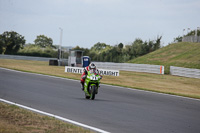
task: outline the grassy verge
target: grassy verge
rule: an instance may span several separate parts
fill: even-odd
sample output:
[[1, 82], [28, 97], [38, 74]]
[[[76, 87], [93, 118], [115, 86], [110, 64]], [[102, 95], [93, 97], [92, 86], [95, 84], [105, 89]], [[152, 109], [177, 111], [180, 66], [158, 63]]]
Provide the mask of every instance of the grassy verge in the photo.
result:
[[0, 133], [70, 133], [91, 133], [91, 131], [83, 129], [83, 128], [75, 126], [75, 125], [65, 123], [65, 122], [57, 120], [57, 119], [41, 115], [26, 110], [18, 107], [14, 105], [11, 105], [0, 102]]

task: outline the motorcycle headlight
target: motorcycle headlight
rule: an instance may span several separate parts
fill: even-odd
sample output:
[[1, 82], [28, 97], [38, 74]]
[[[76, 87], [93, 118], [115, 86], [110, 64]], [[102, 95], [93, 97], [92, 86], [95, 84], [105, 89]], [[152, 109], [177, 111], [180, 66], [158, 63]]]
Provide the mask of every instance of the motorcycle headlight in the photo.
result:
[[93, 76], [90, 76], [90, 79], [93, 80]]

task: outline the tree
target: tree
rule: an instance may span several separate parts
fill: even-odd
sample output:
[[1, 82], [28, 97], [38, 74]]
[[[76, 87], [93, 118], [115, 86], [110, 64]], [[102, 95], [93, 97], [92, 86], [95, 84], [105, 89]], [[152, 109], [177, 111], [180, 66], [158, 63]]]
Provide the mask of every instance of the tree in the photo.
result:
[[179, 37], [174, 38], [174, 42], [182, 42], [182, 38], [184, 37], [180, 36], [177, 36]]
[[77, 46], [74, 48], [72, 49], [75, 50], [79, 50], [83, 51], [83, 56], [89, 56], [90, 52], [91, 51], [87, 48], [84, 48]]
[[142, 48], [143, 42], [140, 38], [136, 38], [134, 42], [133, 42], [131, 46], [131, 50], [130, 54], [132, 58], [134, 58], [142, 55]]
[[91, 49], [91, 50], [96, 51], [101, 51], [107, 47], [108, 46], [104, 43], [101, 43], [99, 42], [95, 44]]
[[196, 33], [197, 31], [197, 36], [200, 36], [200, 30], [195, 31], [197, 30], [193, 30], [191, 31], [186, 35], [184, 36], [192, 36], [193, 34], [193, 37]]
[[34, 42], [35, 42], [35, 45], [37, 45], [43, 48], [48, 47], [56, 48], [55, 47], [54, 45], [53, 47], [53, 40], [52, 39], [47, 37], [48, 36], [42, 35], [41, 35], [37, 36], [37, 37]]
[[83, 48], [81, 48], [77, 45], [74, 49], [73, 47], [73, 50], [83, 50]]
[[161, 46], [161, 42], [162, 36], [158, 37], [160, 36], [157, 36], [157, 39], [155, 43], [154, 44], [153, 49], [154, 51], [160, 48]]
[[124, 45], [122, 44], [124, 43], [120, 43], [118, 46], [119, 49], [122, 49]]
[[153, 52], [153, 46], [154, 44], [152, 40], [149, 40], [148, 45], [148, 53]]
[[17, 53], [17, 51], [25, 45], [26, 39], [25, 41], [24, 36], [21, 35], [16, 32], [13, 31], [9, 32], [8, 31], [4, 32], [4, 33], [0, 35], [0, 53], [3, 54], [13, 54]]

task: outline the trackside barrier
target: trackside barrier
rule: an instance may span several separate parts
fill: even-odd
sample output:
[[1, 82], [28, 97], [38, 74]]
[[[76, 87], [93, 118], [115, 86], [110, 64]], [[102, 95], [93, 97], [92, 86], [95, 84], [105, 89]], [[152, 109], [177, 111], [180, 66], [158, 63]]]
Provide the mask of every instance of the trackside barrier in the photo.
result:
[[[164, 74], [164, 66], [156, 65], [139, 64], [125, 63], [120, 63], [102, 62], [94, 62], [97, 67], [100, 71], [101, 75], [106, 75], [119, 76], [119, 70], [130, 71], [143, 72], [160, 74]], [[170, 74], [173, 75], [187, 77], [196, 78], [200, 78], [200, 69], [193, 69], [178, 67], [170, 66]], [[28, 60], [47, 61], [55, 59], [58, 59], [56, 58], [35, 57], [26, 56], [10, 55], [1, 55], [0, 53], [0, 59], [11, 59]], [[65, 68], [65, 72], [71, 71], [74, 73], [82, 73], [83, 69], [84, 68], [77, 67], [80, 69], [72, 69], [70, 70]], [[74, 68], [76, 67], [71, 67]], [[111, 69], [113, 70], [108, 70]], [[101, 69], [102, 68], [104, 69]]]
[[200, 69], [193, 69], [180, 67], [170, 66], [170, 74], [173, 75], [186, 77], [195, 78], [200, 78]]
[[56, 65], [56, 66], [60, 63], [61, 66], [65, 66], [68, 65], [68, 59], [61, 59], [60, 61], [56, 58], [41, 57], [26, 56], [16, 55], [1, 55], [0, 53], [0, 59], [9, 59], [22, 60], [26, 60], [41, 61], [49, 61], [49, 65]]
[[[98, 69], [101, 68], [101, 69], [112, 70], [116, 70], [120, 71], [118, 70], [131, 71], [142, 72], [153, 73], [160, 74], [164, 74], [164, 66], [156, 65], [140, 64], [124, 63], [119, 63], [103, 62], [94, 62]], [[0, 58], [5, 59], [12, 59], [29, 60], [34, 60], [43, 61], [56, 60], [56, 58], [49, 58], [35, 57], [25, 56], [9, 55], [0, 55]], [[104, 70], [103, 72], [105, 72]]]
[[1, 55], [0, 53], [0, 58], [3, 59], [9, 59], [24, 60], [28, 60], [43, 61], [55, 60], [58, 58], [54, 58], [40, 57], [27, 56], [13, 55]]
[[121, 70], [128, 71], [143, 72], [151, 73], [162, 74], [164, 74], [164, 66], [156, 65], [140, 64], [124, 63], [118, 63], [102, 62], [94, 62], [94, 64], [98, 67], [96, 68], [111, 69]]
[[[103, 75], [118, 76], [119, 76], [119, 70], [110, 70], [102, 69], [98, 69], [100, 74]], [[85, 69], [80, 67], [75, 67], [65, 66], [65, 72], [76, 73], [82, 74], [83, 73], [83, 69]]]

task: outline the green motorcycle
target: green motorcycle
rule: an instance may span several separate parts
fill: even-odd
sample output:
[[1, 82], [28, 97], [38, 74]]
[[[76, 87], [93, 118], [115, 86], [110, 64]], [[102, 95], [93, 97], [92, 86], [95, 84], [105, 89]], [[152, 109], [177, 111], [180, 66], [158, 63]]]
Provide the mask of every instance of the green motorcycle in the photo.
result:
[[97, 73], [95, 70], [90, 70], [89, 72], [88, 70], [87, 78], [86, 76], [84, 87], [85, 97], [86, 99], [90, 99], [94, 100], [95, 99], [95, 95], [98, 93], [99, 83], [100, 85], [100, 80], [102, 77], [98, 74]]

